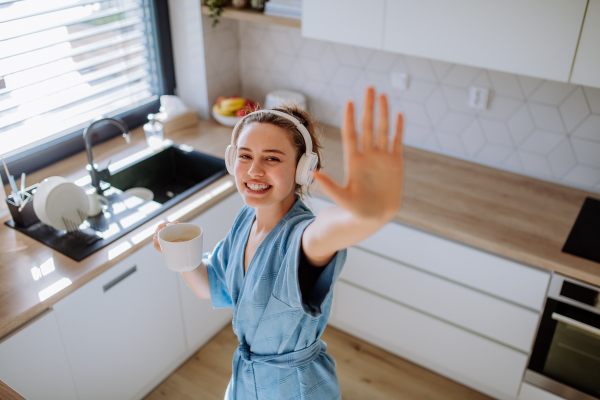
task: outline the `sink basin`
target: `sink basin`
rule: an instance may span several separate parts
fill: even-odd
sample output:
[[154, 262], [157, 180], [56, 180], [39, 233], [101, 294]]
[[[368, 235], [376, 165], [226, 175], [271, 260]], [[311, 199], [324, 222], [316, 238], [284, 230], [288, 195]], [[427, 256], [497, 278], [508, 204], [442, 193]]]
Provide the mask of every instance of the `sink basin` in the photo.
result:
[[163, 205], [162, 211], [184, 199], [227, 173], [224, 160], [194, 150], [185, 145], [174, 144], [159, 152], [150, 155], [123, 169], [112, 172], [110, 177], [103, 180], [113, 187], [123, 191], [136, 187], [142, 187], [151, 190], [154, 194], [154, 201]]
[[[194, 150], [190, 146], [171, 143], [158, 152], [153, 152], [147, 149], [132, 156], [133, 158], [121, 160], [111, 166], [111, 176], [101, 181], [100, 185], [103, 190], [103, 194], [109, 201], [108, 207], [97, 216], [89, 216], [75, 233], [57, 230], [39, 221], [27, 227], [17, 226], [11, 218], [5, 224], [27, 235], [77, 261], [81, 260], [125, 235], [228, 173], [224, 160]], [[146, 201], [124, 192], [132, 187], [141, 187], [149, 189], [154, 193], [154, 200]], [[91, 179], [80, 183], [85, 191], [92, 189]], [[143, 239], [148, 232], [142, 232]]]

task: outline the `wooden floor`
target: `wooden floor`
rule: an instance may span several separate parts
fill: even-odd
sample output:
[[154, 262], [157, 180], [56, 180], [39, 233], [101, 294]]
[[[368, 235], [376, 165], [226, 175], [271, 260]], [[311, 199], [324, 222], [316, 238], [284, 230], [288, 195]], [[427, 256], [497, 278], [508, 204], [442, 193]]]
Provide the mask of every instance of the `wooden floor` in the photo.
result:
[[[336, 369], [344, 400], [384, 400], [394, 399], [411, 400], [415, 399], [474, 400], [491, 400], [491, 398], [380, 349], [328, 325], [321, 338], [327, 345], [327, 352], [333, 356], [337, 364]], [[228, 325], [145, 398], [145, 400], [222, 400], [232, 372], [232, 360], [234, 352], [239, 343], [231, 325]]]

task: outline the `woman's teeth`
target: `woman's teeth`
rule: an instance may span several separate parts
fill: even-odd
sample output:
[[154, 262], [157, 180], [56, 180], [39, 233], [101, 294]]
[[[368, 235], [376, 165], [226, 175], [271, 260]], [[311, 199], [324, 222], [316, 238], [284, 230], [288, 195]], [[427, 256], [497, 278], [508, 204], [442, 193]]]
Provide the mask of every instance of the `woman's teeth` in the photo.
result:
[[248, 188], [254, 191], [261, 191], [267, 189], [271, 187], [270, 185], [267, 185], [253, 184], [248, 183], [246, 184]]

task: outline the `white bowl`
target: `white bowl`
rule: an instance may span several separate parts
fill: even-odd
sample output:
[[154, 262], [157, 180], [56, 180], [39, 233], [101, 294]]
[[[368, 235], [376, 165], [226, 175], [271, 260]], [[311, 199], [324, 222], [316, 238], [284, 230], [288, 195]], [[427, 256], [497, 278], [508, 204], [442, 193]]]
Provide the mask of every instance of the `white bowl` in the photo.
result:
[[227, 126], [234, 127], [238, 121], [242, 119], [244, 117], [229, 116], [225, 116], [211, 112], [211, 113], [216, 120], [221, 124]]
[[34, 211], [37, 217], [46, 225], [50, 225], [50, 222], [46, 214], [46, 200], [48, 195], [55, 187], [61, 183], [68, 182], [66, 178], [58, 176], [53, 176], [43, 180], [38, 186], [35, 191], [33, 198], [33, 205]]
[[135, 196], [140, 198], [144, 200], [145, 201], [149, 201], [153, 200], [154, 196], [152, 191], [146, 188], [140, 187], [136, 187], [128, 189], [123, 193], [125, 193], [131, 196]]

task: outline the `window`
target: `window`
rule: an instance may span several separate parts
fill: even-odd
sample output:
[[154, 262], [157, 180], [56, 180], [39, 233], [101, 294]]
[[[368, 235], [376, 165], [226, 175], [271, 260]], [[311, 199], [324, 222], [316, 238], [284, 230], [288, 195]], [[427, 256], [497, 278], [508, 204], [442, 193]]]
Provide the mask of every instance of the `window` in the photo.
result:
[[[160, 94], [173, 94], [174, 81], [167, 6], [165, 0], [28, 0], [14, 1], [0, 0], [0, 151], [9, 162], [11, 173], [17, 177], [22, 172], [30, 172], [84, 149], [84, 144], [81, 133], [88, 124], [100, 116], [119, 116], [132, 128], [145, 122], [147, 113], [158, 111]], [[98, 130], [103, 140], [118, 134], [110, 124]]]

